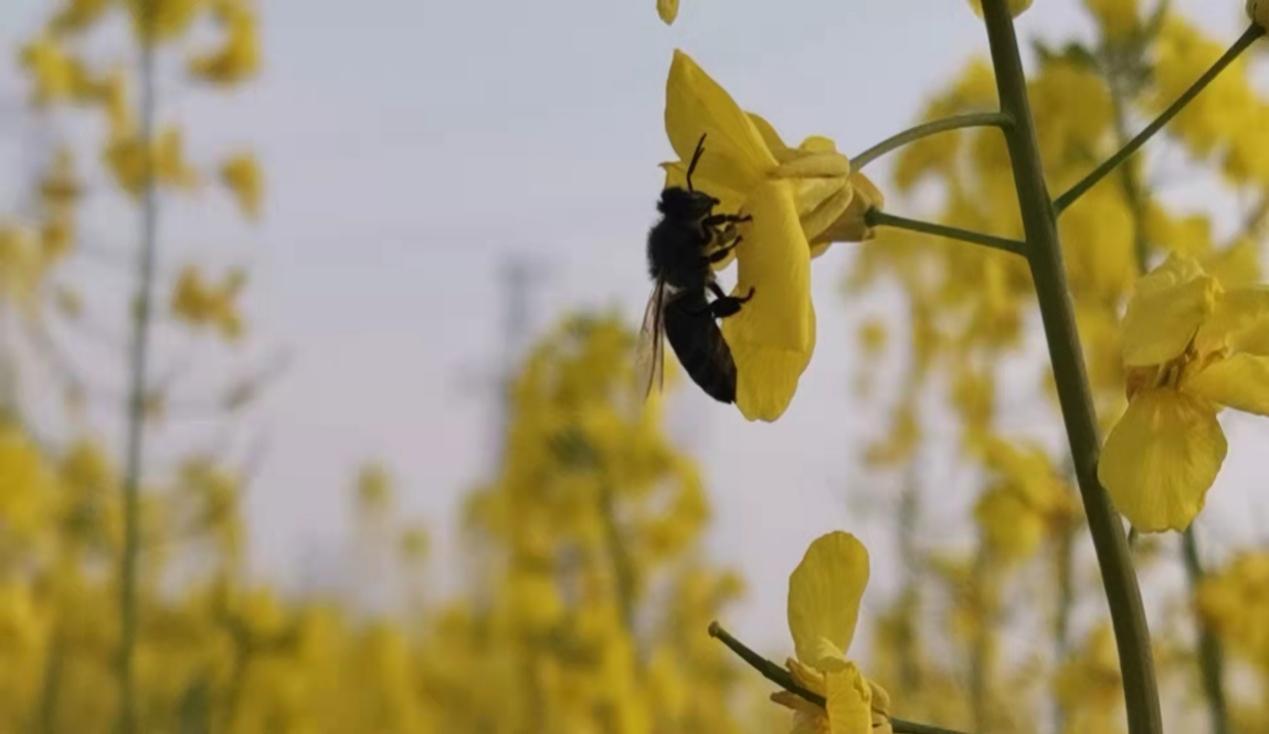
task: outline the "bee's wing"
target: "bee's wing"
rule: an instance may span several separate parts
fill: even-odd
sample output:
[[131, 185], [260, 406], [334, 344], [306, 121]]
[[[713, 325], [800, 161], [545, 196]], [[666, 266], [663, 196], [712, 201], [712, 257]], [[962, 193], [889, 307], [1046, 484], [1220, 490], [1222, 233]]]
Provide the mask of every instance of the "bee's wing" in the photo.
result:
[[664, 325], [663, 315], [666, 296], [666, 285], [664, 281], [658, 280], [646, 306], [636, 350], [636, 373], [645, 388], [645, 396], [650, 395], [654, 387], [658, 390], [662, 389], [664, 381], [664, 341], [663, 337]]

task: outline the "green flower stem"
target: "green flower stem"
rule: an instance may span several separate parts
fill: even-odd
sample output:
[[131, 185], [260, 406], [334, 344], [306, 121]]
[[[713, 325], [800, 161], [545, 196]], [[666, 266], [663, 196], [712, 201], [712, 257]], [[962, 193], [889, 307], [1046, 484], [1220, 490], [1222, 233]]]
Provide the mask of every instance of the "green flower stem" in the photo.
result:
[[[1229, 734], [1230, 730], [1223, 681], [1223, 651], [1220, 641], [1213, 633], [1210, 626], [1200, 616], [1197, 621], [1198, 633], [1198, 661], [1203, 687], [1208, 703], [1212, 734]], [[1191, 592], [1195, 592], [1205, 575], [1199, 554], [1193, 523], [1182, 535], [1182, 545], [1185, 569]]]
[[958, 115], [922, 123], [900, 132], [870, 147], [850, 159], [853, 170], [859, 170], [874, 160], [894, 150], [926, 137], [953, 130], [975, 127], [1003, 127], [1009, 124], [1009, 118], [998, 112], [983, 112]]
[[868, 226], [888, 226], [971, 243], [1020, 255], [1026, 255], [1026, 243], [1002, 237], [935, 223], [888, 214], [877, 209], [870, 209], [865, 216], [865, 221]]
[[120, 638], [117, 664], [120, 701], [116, 729], [121, 734], [131, 734], [138, 729], [134, 666], [137, 631], [137, 571], [139, 545], [139, 496], [142, 472], [146, 390], [154, 287], [157, 238], [157, 195], [152, 147], [155, 117], [155, 54], [153, 32], [156, 0], [142, 0], [139, 71], [141, 91], [139, 104], [140, 142], [143, 152], [143, 187], [140, 210], [141, 239], [137, 263], [137, 288], [135, 298], [128, 306], [132, 329], [128, 360], [129, 388], [126, 406], [126, 442], [122, 486], [124, 534], [120, 563], [119, 597], [120, 609]]
[[[825, 707], [826, 701], [824, 697], [799, 685], [787, 670], [757, 653], [726, 631], [718, 622], [714, 620], [708, 629], [710, 636], [719, 640], [733, 652], [769, 680], [784, 689], [819, 707]], [[892, 718], [890, 722], [893, 730], [896, 734], [965, 734], [959, 731]]]
[[1014, 124], [1004, 129], [1028, 246], [1027, 255], [1039, 304], [1058, 395], [1080, 491], [1104, 585], [1117, 643], [1130, 734], [1162, 734], [1162, 724], [1149, 633], [1139, 588], [1122, 524], [1096, 474], [1100, 442], [1056, 228], [1055, 213], [1046, 186], [1015, 30], [1005, 0], [983, 0], [983, 8], [1002, 111], [1013, 119]]
[[1124, 161], [1130, 157], [1186, 106], [1231, 63], [1254, 42], [1264, 34], [1266, 30], [1253, 23], [1219, 59], [1154, 120], [1119, 150], [1068, 190], [1054, 200], [1053, 206], [1059, 214]]

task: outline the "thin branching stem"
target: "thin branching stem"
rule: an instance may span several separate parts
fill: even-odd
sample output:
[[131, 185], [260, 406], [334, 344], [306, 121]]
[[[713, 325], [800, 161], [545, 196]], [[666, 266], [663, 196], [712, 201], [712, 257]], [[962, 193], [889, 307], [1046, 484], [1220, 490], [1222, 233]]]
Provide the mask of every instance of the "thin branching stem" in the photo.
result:
[[870, 226], [887, 226], [966, 242], [1019, 255], [1025, 255], [1027, 247], [1025, 242], [946, 225], [889, 214], [873, 208], [866, 214], [865, 221]]
[[[734, 637], [715, 620], [708, 628], [710, 636], [719, 640], [739, 657], [769, 680], [782, 688], [819, 707], [824, 707], [826, 703], [825, 697], [799, 685], [787, 670], [762, 656]], [[935, 726], [891, 718], [890, 723], [895, 734], [964, 734], [958, 731]]]
[[126, 444], [122, 486], [124, 534], [120, 563], [120, 629], [118, 668], [120, 704], [116, 729], [122, 734], [132, 734], [138, 728], [134, 665], [138, 625], [138, 607], [139, 497], [142, 478], [149, 350], [157, 239], [157, 195], [152, 147], [156, 101], [155, 88], [154, 16], [156, 0], [142, 0], [139, 27], [140, 50], [139, 73], [141, 89], [139, 107], [143, 184], [140, 209], [140, 244], [136, 266], [137, 281], [135, 298], [129, 304], [132, 332], [127, 361], [129, 388], [126, 404]]
[[1121, 522], [1097, 476], [1100, 440], [1056, 227], [1056, 213], [1048, 193], [1016, 33], [1006, 0], [984, 0], [983, 6], [997, 87], [1003, 109], [1015, 122], [1004, 130], [1028, 247], [1027, 255], [1041, 314], [1056, 387], [1080, 492], [1103, 582], [1117, 644], [1130, 734], [1162, 734], [1162, 721], [1149, 632], [1137, 578]]
[[976, 127], [1007, 127], [1010, 123], [1010, 119], [1000, 112], [984, 112], [980, 113], [970, 113], [943, 118], [919, 124], [893, 135], [863, 151], [850, 159], [854, 170], [859, 170], [874, 160], [892, 151], [926, 137], [953, 130]]
[[1059, 214], [1136, 152], [1186, 106], [1247, 48], [1265, 33], [1263, 28], [1253, 23], [1216, 62], [1206, 71], [1167, 108], [1124, 146], [1068, 190], [1053, 201], [1053, 207]]

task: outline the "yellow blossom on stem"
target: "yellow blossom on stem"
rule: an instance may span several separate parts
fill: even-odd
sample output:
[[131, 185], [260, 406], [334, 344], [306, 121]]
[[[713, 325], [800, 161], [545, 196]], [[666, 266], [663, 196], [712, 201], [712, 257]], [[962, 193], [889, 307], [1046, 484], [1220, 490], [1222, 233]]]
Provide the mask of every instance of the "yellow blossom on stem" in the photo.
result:
[[1213, 483], [1227, 452], [1226, 440], [1216, 417], [1222, 405], [1261, 415], [1269, 414], [1269, 290], [1262, 286], [1245, 286], [1227, 290], [1194, 259], [1175, 254], [1138, 282], [1123, 323], [1129, 405], [1106, 439], [1097, 473], [1120, 511], [1141, 531], [1184, 530], [1203, 507], [1206, 492]]
[[190, 266], [183, 270], [175, 286], [171, 301], [171, 308], [175, 315], [196, 327], [207, 326], [215, 327], [226, 340], [234, 340], [241, 336], [244, 327], [235, 300], [245, 284], [246, 276], [242, 270], [236, 269], [228, 273], [221, 284], [215, 285], [206, 282], [197, 268]]
[[810, 137], [795, 149], [784, 144], [770, 124], [757, 115], [744, 113], [728, 93], [686, 54], [676, 50], [668, 77], [665, 116], [666, 131], [679, 160], [665, 165], [668, 186], [683, 186], [686, 169], [699, 141], [705, 136], [704, 152], [694, 175], [694, 186], [719, 200], [720, 211], [740, 211], [753, 219], [736, 226], [741, 239], [734, 250], [739, 272], [735, 294], [745, 295], [753, 288], [753, 297], [738, 314], [723, 320], [723, 333], [737, 366], [737, 406], [747, 419], [775, 420], [786, 410], [815, 346], [815, 316], [810, 297], [810, 261], [813, 243], [826, 243], [835, 237], [862, 239], [870, 234], [863, 222], [864, 206], [851, 207], [857, 185], [868, 193], [864, 204], [880, 202], [880, 192], [861, 176], [852, 177], [848, 159], [827, 138]]
[[853, 535], [838, 530], [813, 540], [802, 560], [790, 576], [788, 598], [788, 624], [795, 643], [796, 657], [786, 661], [789, 671], [800, 686], [825, 698], [825, 705], [822, 709], [788, 690], [771, 695], [773, 700], [795, 710], [795, 732], [824, 732], [828, 734], [868, 734], [889, 730], [889, 698], [885, 691], [867, 679], [845, 655], [854, 635], [861, 598], [868, 579], [869, 565], [867, 550]]
[[234, 196], [242, 212], [252, 220], [259, 218], [263, 197], [263, 176], [255, 156], [249, 153], [239, 153], [226, 160], [220, 167], [220, 177], [222, 182]]
[[260, 48], [257, 25], [255, 16], [242, 0], [221, 0], [214, 8], [215, 14], [224, 29], [225, 35], [223, 45], [214, 51], [192, 57], [189, 62], [190, 74], [209, 82], [225, 85], [235, 84], [251, 78], [258, 70], [260, 63]]

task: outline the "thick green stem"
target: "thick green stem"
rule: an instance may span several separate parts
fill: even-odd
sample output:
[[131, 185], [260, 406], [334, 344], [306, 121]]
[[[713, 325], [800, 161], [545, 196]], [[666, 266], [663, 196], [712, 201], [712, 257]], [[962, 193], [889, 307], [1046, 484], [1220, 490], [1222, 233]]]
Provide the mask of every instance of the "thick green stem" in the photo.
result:
[[[782, 688], [819, 707], [824, 707], [826, 703], [825, 697], [799, 685], [787, 670], [757, 653], [726, 631], [718, 622], [714, 620], [708, 628], [710, 636], [719, 640], [739, 657], [769, 680]], [[894, 734], [964, 734], [955, 730], [893, 718], [890, 721]]]
[[1121, 522], [1097, 476], [1100, 441], [1056, 228], [1055, 213], [1046, 187], [1016, 34], [1006, 0], [984, 0], [983, 7], [1002, 111], [1013, 119], [1014, 124], [1004, 129], [1028, 246], [1027, 255], [1039, 304], [1058, 395], [1082, 499], [1102, 577], [1118, 648], [1130, 734], [1159, 734], [1163, 731], [1149, 634], [1140, 591]]
[[1026, 245], [1024, 242], [921, 220], [912, 219], [886, 213], [876, 209], [870, 209], [865, 216], [865, 222], [870, 226], [888, 226], [966, 242], [1025, 256]]
[[1114, 154], [1053, 202], [1054, 209], [1060, 213], [1124, 161], [1130, 157], [1158, 132], [1248, 47], [1266, 32], [1253, 23], [1223, 55], [1150, 124]]
[[156, 0], [143, 0], [139, 33], [141, 45], [139, 72], [141, 90], [139, 116], [140, 120], [139, 143], [143, 152], [143, 185], [140, 210], [140, 245], [137, 264], [137, 285], [135, 299], [129, 304], [132, 332], [127, 365], [129, 388], [126, 409], [127, 416], [125, 457], [122, 483], [124, 532], [119, 581], [120, 629], [118, 668], [120, 695], [117, 729], [121, 734], [132, 734], [138, 728], [134, 667], [138, 622], [137, 618], [139, 529], [139, 496], [142, 477], [146, 390], [157, 237], [157, 195], [152, 147], [154, 135], [155, 98], [153, 26]]
[[874, 145], [851, 158], [851, 163], [854, 170], [859, 170], [872, 161], [894, 150], [929, 136], [953, 130], [974, 127], [1002, 127], [1008, 124], [1008, 118], [998, 112], [984, 112], [959, 115], [922, 123], [894, 135]]
[[[1202, 682], [1208, 705], [1212, 734], [1229, 734], [1230, 730], [1223, 681], [1223, 652], [1221, 644], [1205, 620], [1199, 617], [1197, 621], [1198, 639], [1198, 661]], [[1183, 533], [1182, 540], [1184, 563], [1191, 593], [1195, 592], [1205, 575], [1198, 549], [1194, 524]]]

